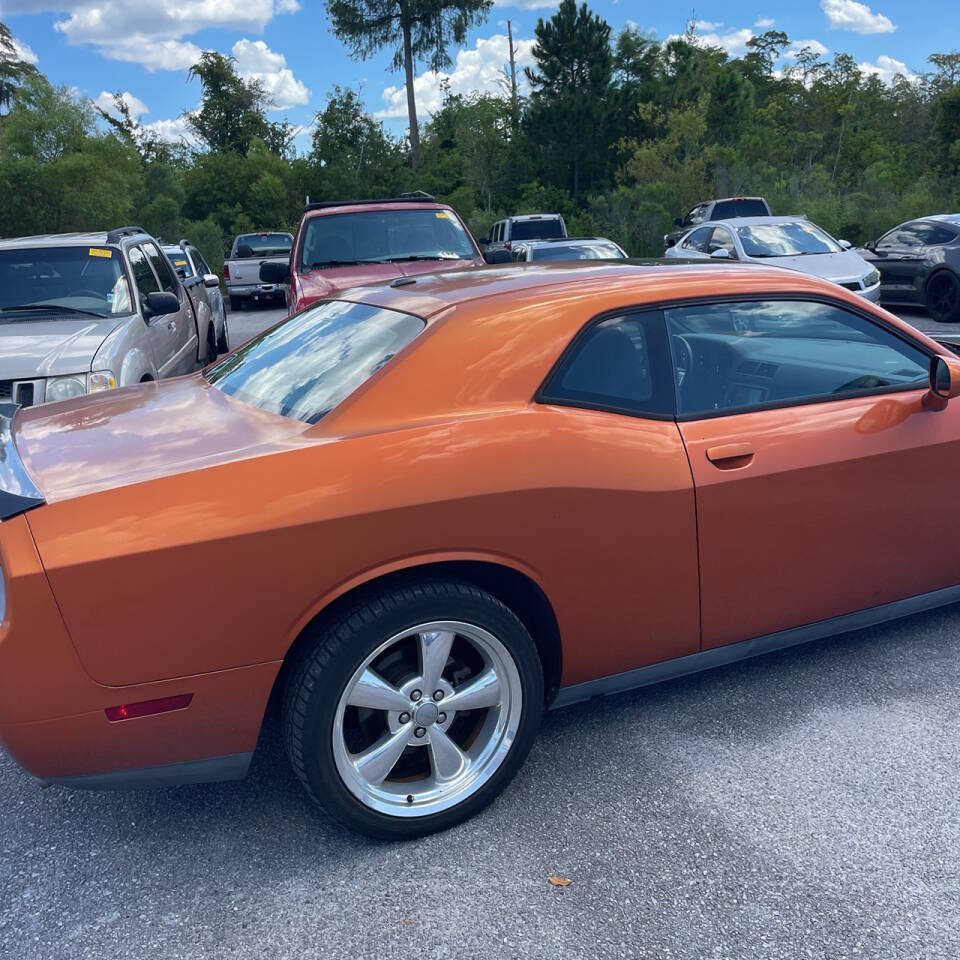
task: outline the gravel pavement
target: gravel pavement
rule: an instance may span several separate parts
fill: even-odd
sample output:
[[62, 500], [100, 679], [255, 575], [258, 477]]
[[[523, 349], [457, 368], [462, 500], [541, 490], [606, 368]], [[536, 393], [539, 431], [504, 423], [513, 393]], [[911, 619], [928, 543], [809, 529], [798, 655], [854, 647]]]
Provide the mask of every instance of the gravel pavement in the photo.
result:
[[[644, 690], [551, 712], [528, 762], [510, 789], [483, 815], [445, 834], [406, 844], [380, 844], [348, 834], [313, 808], [286, 764], [275, 718], [267, 721], [248, 779], [238, 783], [116, 795], [40, 789], [0, 752], [0, 957], [12, 960], [112, 960], [116, 958], [373, 958], [483, 958], [614, 958], [760, 960], [904, 960], [960, 957], [960, 605]], [[243, 311], [243, 325], [269, 322], [275, 312]], [[573, 881], [564, 889], [547, 882], [555, 873]]]

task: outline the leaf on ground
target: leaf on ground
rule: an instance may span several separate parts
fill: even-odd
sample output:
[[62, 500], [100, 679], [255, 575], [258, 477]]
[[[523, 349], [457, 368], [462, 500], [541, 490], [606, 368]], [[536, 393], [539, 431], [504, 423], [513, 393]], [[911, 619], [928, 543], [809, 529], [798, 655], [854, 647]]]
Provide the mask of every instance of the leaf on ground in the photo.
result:
[[403, 925], [412, 925], [414, 922], [414, 920], [408, 917], [403, 917], [400, 922]]
[[559, 875], [550, 875], [548, 878], [548, 882], [555, 887], [568, 887], [572, 882], [570, 879]]

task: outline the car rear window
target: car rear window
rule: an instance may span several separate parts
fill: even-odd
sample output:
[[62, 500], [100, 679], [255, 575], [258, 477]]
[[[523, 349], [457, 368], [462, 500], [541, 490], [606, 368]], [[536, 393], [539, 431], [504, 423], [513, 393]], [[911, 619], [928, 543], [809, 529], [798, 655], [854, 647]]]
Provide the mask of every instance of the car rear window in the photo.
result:
[[769, 210], [765, 202], [761, 199], [737, 199], [716, 202], [712, 215], [712, 219], [717, 220], [745, 217], [768, 216]]
[[514, 220], [511, 225], [510, 238], [511, 242], [527, 240], [563, 238], [565, 234], [561, 220], [555, 217], [530, 220]]
[[235, 241], [234, 258], [276, 256], [281, 256], [289, 254], [293, 240], [292, 235], [281, 233], [274, 233], [270, 234], [254, 234], [238, 236]]
[[183, 276], [188, 278], [193, 276], [193, 271], [189, 259], [183, 251], [177, 248], [169, 249], [164, 248], [164, 253], [175, 270], [182, 272]]
[[228, 395], [264, 410], [309, 423], [316, 423], [370, 378], [421, 332], [426, 324], [419, 317], [364, 304], [330, 301], [306, 310], [254, 339], [207, 370], [204, 374], [210, 383]]
[[593, 242], [567, 245], [561, 244], [535, 247], [532, 252], [532, 259], [539, 261], [544, 260], [583, 260], [606, 259], [623, 259], [623, 253], [611, 243]]

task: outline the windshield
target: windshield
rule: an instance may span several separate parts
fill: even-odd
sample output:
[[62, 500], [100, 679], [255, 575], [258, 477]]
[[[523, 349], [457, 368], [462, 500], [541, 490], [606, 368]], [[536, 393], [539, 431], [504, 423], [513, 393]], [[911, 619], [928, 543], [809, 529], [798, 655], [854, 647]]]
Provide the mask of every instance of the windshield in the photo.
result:
[[233, 257], [238, 258], [277, 256], [289, 255], [293, 240], [292, 235], [284, 233], [262, 233], [237, 236], [235, 241]]
[[[49, 306], [49, 312], [55, 312], [59, 306], [66, 312], [77, 312], [79, 317], [88, 313], [100, 316], [121, 315], [131, 313], [131, 296], [120, 252], [117, 248], [105, 247], [70, 246], [10, 249], [0, 250], [0, 308], [7, 314], [14, 312], [12, 308], [43, 304]], [[41, 310], [34, 310], [31, 315], [40, 316]]]
[[607, 259], [623, 259], [624, 255], [613, 243], [592, 242], [594, 243], [579, 243], [574, 245], [559, 244], [532, 248], [532, 260], [584, 260]]
[[762, 258], [837, 253], [842, 251], [842, 247], [822, 230], [810, 222], [798, 222], [783, 224], [764, 224], [737, 227], [737, 233], [747, 256]]
[[453, 213], [442, 209], [393, 209], [389, 210], [324, 215], [309, 219], [305, 225], [300, 257], [300, 268], [306, 270], [330, 266], [366, 263], [401, 262], [405, 260], [474, 259], [477, 254], [467, 232]]
[[764, 200], [760, 199], [735, 199], [731, 200], [718, 201], [715, 205], [710, 218], [714, 220], [730, 219], [742, 217], [748, 217], [769, 216], [770, 212]]
[[561, 220], [555, 217], [526, 220], [514, 220], [511, 225], [510, 238], [511, 242], [526, 240], [564, 238], [565, 232]]
[[309, 423], [316, 423], [372, 376], [421, 332], [425, 325], [421, 318], [364, 304], [332, 301], [308, 309], [251, 341], [206, 371], [208, 381], [227, 394], [261, 409]]
[[186, 278], [193, 277], [193, 272], [189, 260], [182, 250], [178, 248], [168, 249], [164, 248], [164, 253], [171, 264], [176, 271]]

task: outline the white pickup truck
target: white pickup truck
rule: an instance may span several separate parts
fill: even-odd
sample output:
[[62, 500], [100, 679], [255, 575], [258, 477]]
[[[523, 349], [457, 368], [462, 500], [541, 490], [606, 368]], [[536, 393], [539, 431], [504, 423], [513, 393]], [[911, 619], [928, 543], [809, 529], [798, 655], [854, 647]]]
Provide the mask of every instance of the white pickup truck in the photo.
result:
[[273, 261], [286, 264], [289, 260], [293, 239], [292, 234], [279, 232], [239, 234], [234, 240], [230, 256], [224, 263], [223, 275], [230, 301], [231, 311], [241, 310], [243, 301], [249, 299], [273, 299], [284, 302], [286, 298], [286, 289], [284, 285], [260, 282], [260, 268], [262, 264]]

